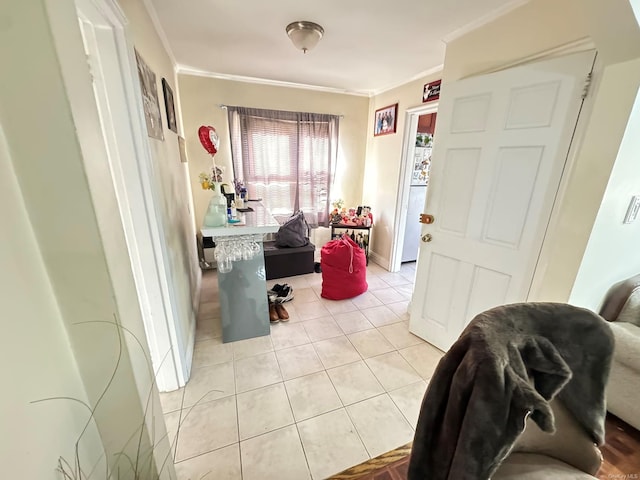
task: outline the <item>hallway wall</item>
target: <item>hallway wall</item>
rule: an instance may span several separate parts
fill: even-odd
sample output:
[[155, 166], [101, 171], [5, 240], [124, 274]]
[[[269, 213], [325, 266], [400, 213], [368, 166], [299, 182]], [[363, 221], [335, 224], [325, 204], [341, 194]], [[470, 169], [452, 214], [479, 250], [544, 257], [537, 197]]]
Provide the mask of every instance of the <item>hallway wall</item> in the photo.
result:
[[195, 229], [192, 219], [193, 204], [189, 185], [190, 181], [189, 165], [181, 162], [179, 154], [178, 135], [168, 128], [161, 80], [165, 78], [173, 91], [178, 132], [182, 132], [177, 80], [170, 55], [163, 45], [142, 0], [117, 0], [128, 20], [134, 46], [142, 58], [156, 75], [156, 88], [161, 112], [164, 141], [148, 137], [155, 169], [155, 177], [148, 180], [157, 184], [159, 196], [157, 208], [163, 224], [169, 264], [168, 274], [172, 280], [175, 287], [174, 297], [176, 301], [174, 316], [179, 334], [178, 339], [180, 352], [184, 352], [185, 358], [191, 358], [195, 333], [195, 323], [198, 305], [198, 294], [201, 278], [196, 245]]
[[[121, 453], [133, 458], [154, 448], [159, 457], [170, 448], [166, 440], [158, 441], [166, 431], [161, 417], [155, 418], [153, 413], [160, 410], [144, 340], [144, 332], [122, 226], [115, 221], [105, 231], [94, 206], [94, 195], [104, 195], [103, 206], [115, 197], [112, 181], [103, 181], [92, 192], [88, 176], [101, 174], [98, 160], [106, 154], [96, 150], [89, 159], [82, 156], [61, 69], [61, 60], [55, 51], [51, 25], [60, 21], [78, 48], [68, 52], [85, 59], [73, 0], [55, 0], [55, 9], [47, 12], [48, 0], [12, 1], [3, 10], [5, 21], [0, 32], [0, 58], [5, 73], [0, 94], [0, 122], [6, 135], [13, 173], [3, 158], [3, 177], [16, 178], [23, 204], [10, 197], [8, 207], [16, 207], [16, 233], [3, 238], [3, 253], [13, 268], [2, 271], [3, 294], [23, 284], [23, 296], [12, 296], [8, 318], [16, 324], [3, 339], [13, 343], [3, 351], [14, 352], [7, 364], [13, 370], [7, 378], [14, 378], [9, 414], [34, 416], [20, 428], [12, 429], [11, 466], [24, 469], [10, 478], [53, 478], [58, 456], [72, 453], [80, 425], [87, 420], [87, 410], [80, 403], [60, 401], [36, 411], [26, 402], [49, 396], [68, 396], [86, 400], [90, 408], [95, 408], [94, 417], [107, 460], [114, 470], [119, 463], [124, 478], [130, 468]], [[86, 452], [89, 472], [101, 449], [92, 436], [83, 437], [80, 448]], [[90, 99], [91, 85], [87, 64], [79, 75]], [[143, 467], [151, 478], [158, 469], [151, 455]], [[169, 466], [160, 478], [174, 478], [173, 467]], [[86, 103], [87, 115], [98, 116], [92, 103]], [[54, 437], [51, 429], [60, 427], [58, 421], [69, 421]], [[23, 475], [25, 469], [40, 469], [43, 474]], [[31, 357], [25, 358], [34, 347], [38, 351]], [[24, 231], [30, 223], [33, 233]], [[26, 460], [30, 465], [12, 463]]]
[[[88, 411], [79, 404], [71, 401], [53, 400], [35, 404], [38, 400], [59, 396], [73, 397], [83, 402], [89, 401], [71, 349], [63, 320], [39, 250], [37, 238], [31, 226], [3, 133], [0, 124], [0, 205], [4, 226], [0, 241], [0, 302], [4, 327], [0, 342], [3, 360], [0, 364], [0, 374], [3, 380], [3, 393], [0, 397], [0, 422], [4, 433], [0, 438], [3, 478], [54, 480], [60, 477], [55, 471], [59, 456], [72, 462], [74, 458], [74, 445], [89, 417]], [[86, 465], [98, 464], [104, 469], [103, 447], [95, 424], [91, 422], [85, 435], [81, 452], [81, 464]]]

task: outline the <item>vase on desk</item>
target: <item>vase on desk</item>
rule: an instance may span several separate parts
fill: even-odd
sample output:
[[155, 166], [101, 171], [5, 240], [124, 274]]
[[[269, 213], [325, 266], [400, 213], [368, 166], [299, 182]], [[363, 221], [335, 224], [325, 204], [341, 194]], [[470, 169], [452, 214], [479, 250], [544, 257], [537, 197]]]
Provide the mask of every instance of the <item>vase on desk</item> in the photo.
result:
[[211, 199], [203, 222], [205, 227], [218, 227], [225, 226], [227, 222], [227, 199], [221, 192], [221, 183], [216, 183], [213, 195]]

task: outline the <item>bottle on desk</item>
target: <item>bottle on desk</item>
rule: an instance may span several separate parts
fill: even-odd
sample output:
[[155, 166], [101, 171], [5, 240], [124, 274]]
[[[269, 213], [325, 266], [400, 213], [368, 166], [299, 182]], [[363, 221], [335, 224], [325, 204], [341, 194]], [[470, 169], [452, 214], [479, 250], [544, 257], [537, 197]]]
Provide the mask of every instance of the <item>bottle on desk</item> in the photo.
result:
[[235, 203], [235, 201], [231, 201], [231, 205], [229, 207], [227, 211], [229, 220], [236, 219], [237, 217], [237, 209]]

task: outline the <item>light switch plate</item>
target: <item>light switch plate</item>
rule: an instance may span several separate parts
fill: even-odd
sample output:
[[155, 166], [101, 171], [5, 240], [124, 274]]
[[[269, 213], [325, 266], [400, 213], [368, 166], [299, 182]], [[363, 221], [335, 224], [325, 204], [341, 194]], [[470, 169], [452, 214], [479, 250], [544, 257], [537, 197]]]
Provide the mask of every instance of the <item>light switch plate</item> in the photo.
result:
[[637, 219], [640, 208], [640, 195], [634, 195], [631, 199], [628, 209], [623, 222], [625, 224], [629, 224], [633, 222]]

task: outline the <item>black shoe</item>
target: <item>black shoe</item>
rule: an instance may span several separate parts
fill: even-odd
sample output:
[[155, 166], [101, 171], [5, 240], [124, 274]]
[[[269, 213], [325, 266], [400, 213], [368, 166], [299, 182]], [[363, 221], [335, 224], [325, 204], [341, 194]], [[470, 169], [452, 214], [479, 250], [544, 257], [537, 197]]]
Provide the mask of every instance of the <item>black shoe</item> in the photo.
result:
[[281, 284], [276, 284], [271, 288], [273, 289], [268, 290], [267, 293], [269, 295], [278, 295], [285, 287], [289, 287], [288, 286], [287, 284], [279, 285]]
[[288, 285], [285, 285], [285, 286], [282, 290], [278, 292], [278, 294], [276, 298], [276, 303], [283, 303], [292, 300], [294, 297], [293, 288]]
[[320, 262], [315, 262], [314, 265], [314, 269], [315, 273], [322, 273], [321, 266]]

